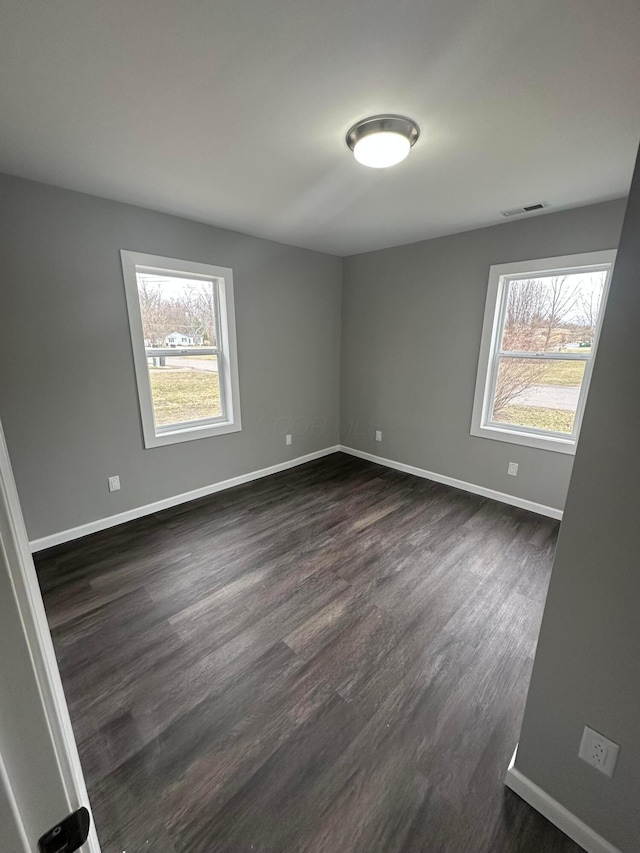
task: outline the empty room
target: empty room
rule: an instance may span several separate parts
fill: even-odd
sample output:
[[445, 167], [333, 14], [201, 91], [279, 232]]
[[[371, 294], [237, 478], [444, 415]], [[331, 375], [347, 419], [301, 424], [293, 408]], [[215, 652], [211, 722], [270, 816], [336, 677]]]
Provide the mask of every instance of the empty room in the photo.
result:
[[0, 0], [0, 330], [0, 853], [640, 853], [640, 555], [638, 323], [640, 308], [640, 6], [636, 0], [397, 0], [346, 0], [337, 4], [268, 0]]

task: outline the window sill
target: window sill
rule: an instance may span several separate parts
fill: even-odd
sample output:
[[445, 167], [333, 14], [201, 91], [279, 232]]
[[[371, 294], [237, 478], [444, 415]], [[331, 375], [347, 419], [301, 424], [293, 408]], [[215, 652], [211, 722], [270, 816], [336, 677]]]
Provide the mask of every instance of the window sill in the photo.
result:
[[241, 424], [237, 422], [224, 421], [219, 423], [202, 425], [176, 429], [150, 435], [145, 434], [144, 439], [145, 447], [150, 448], [162, 446], [194, 440], [211, 437], [224, 434], [241, 431]]
[[571, 455], [575, 455], [576, 449], [576, 440], [572, 438], [563, 439], [553, 436], [547, 436], [495, 426], [484, 425], [479, 427], [472, 426], [470, 435], [534, 448]]

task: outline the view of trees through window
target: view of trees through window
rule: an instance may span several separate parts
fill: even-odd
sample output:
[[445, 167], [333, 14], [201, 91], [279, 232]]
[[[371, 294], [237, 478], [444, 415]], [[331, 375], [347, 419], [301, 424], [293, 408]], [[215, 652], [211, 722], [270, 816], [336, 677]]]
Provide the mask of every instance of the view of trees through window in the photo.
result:
[[590, 360], [608, 271], [600, 271], [509, 280], [506, 284], [500, 345], [497, 354], [495, 385], [491, 418], [493, 422], [566, 434], [572, 433], [586, 367]]
[[215, 281], [192, 279], [137, 270], [136, 274], [145, 348], [147, 357], [155, 422], [158, 427], [198, 420], [216, 418], [223, 414], [218, 367], [217, 287]]

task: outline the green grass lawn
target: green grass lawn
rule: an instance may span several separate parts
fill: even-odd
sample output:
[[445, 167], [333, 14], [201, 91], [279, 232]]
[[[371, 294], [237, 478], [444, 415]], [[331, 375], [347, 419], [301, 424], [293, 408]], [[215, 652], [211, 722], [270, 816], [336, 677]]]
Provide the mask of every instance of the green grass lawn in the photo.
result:
[[580, 386], [584, 373], [586, 362], [582, 361], [552, 361], [536, 381], [536, 384], [540, 384], [564, 386]]
[[[149, 373], [157, 426], [219, 416], [221, 412], [219, 378], [217, 373], [165, 368], [150, 368]], [[499, 417], [499, 422], [569, 433], [573, 430], [574, 413], [564, 410], [525, 406], [509, 405], [504, 408]], [[576, 386], [581, 384], [585, 363], [576, 361], [551, 362], [541, 376], [536, 380], [536, 384]]]
[[[573, 412], [565, 410], [526, 406], [509, 405], [504, 407], [496, 419], [499, 422], [546, 430], [551, 430], [568, 434], [572, 432], [575, 416]], [[558, 385], [567, 383], [554, 383]]]
[[221, 415], [220, 391], [218, 374], [214, 372], [201, 372], [190, 370], [175, 370], [167, 368], [150, 368], [149, 373], [157, 426], [199, 419], [216, 417]]

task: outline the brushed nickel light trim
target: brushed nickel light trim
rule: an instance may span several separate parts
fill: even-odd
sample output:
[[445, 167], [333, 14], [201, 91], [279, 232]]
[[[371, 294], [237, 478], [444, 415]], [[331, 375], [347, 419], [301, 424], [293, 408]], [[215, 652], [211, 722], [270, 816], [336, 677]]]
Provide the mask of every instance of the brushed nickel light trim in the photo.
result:
[[[414, 121], [406, 117], [398, 115], [386, 114], [367, 118], [359, 121], [350, 128], [346, 135], [347, 146], [353, 151], [356, 158], [365, 165], [382, 168], [392, 165], [404, 159], [420, 136], [420, 129]], [[373, 137], [380, 134], [380, 143], [393, 141], [396, 134], [396, 142], [397, 156], [391, 155], [390, 162], [384, 162], [384, 157], [375, 158], [369, 163], [368, 158], [359, 156], [357, 150], [358, 144], [367, 139], [374, 143]], [[398, 137], [405, 141], [403, 144]]]

